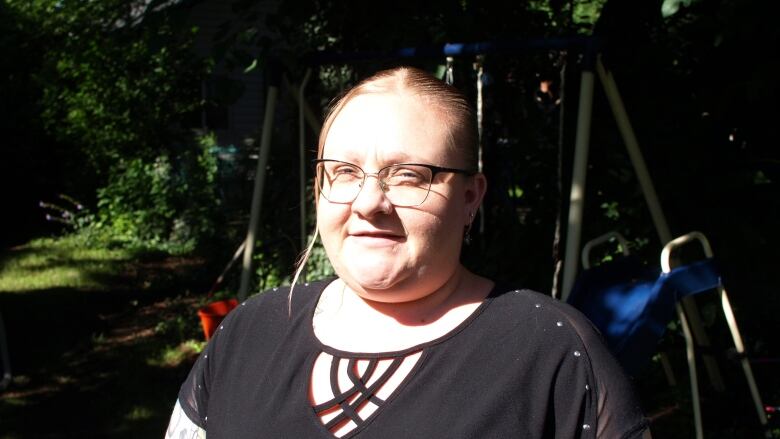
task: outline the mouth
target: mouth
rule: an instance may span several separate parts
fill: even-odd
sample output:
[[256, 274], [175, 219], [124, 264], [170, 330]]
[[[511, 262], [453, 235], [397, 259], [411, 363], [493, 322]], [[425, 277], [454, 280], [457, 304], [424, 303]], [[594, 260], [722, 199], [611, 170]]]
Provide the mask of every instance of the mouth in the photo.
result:
[[354, 238], [364, 243], [370, 244], [381, 245], [393, 244], [407, 241], [406, 237], [396, 233], [381, 231], [360, 231], [356, 232], [350, 232], [348, 237]]

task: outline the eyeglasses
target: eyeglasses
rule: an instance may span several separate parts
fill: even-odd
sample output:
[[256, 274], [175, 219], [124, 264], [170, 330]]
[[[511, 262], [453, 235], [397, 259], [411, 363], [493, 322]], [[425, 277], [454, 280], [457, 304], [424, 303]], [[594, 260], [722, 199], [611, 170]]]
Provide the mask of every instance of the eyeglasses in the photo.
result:
[[468, 175], [472, 175], [476, 172], [459, 169], [441, 167], [424, 164], [404, 163], [387, 166], [374, 173], [368, 173], [356, 165], [342, 161], [326, 159], [315, 159], [317, 184], [321, 194], [331, 203], [346, 204], [352, 203], [358, 196], [368, 176], [373, 176], [377, 178], [380, 187], [389, 201], [396, 207], [413, 207], [421, 205], [427, 198], [434, 177], [439, 173], [445, 172]]

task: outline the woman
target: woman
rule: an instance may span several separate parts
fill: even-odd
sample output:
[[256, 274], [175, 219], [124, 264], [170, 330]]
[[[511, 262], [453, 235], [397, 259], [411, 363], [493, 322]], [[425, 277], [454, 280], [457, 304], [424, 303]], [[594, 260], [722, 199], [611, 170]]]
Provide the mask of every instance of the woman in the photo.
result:
[[459, 92], [426, 73], [411, 67], [383, 71], [361, 83], [337, 101], [326, 119], [319, 141], [317, 168], [317, 229], [338, 279], [286, 289], [279, 288], [248, 300], [229, 315], [197, 362], [182, 388], [168, 431], [169, 437], [244, 438], [255, 437], [325, 438], [334, 437], [399, 438], [529, 438], [576, 437], [639, 438], [648, 429], [625, 378], [590, 325], [578, 312], [541, 294], [503, 288], [467, 270], [459, 263], [460, 248], [487, 188], [485, 177], [476, 172], [476, 128], [471, 108]]

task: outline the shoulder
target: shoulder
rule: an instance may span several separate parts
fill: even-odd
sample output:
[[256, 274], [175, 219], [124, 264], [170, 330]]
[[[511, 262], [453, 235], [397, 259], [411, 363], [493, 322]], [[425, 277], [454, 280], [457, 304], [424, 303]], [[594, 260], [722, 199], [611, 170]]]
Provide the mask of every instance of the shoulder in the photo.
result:
[[520, 338], [523, 342], [539, 348], [548, 356], [569, 356], [575, 352], [592, 365], [597, 374], [600, 367], [608, 365], [610, 369], [620, 368], [612, 355], [608, 350], [600, 333], [587, 317], [571, 306], [549, 296], [527, 289], [517, 289], [501, 288], [491, 294], [492, 302], [486, 311], [492, 314], [490, 320], [492, 324], [501, 327], [511, 326], [515, 336]]
[[286, 286], [274, 287], [252, 296], [240, 303], [229, 315], [234, 319], [242, 319], [262, 313], [264, 317], [281, 317], [288, 319], [302, 313], [315, 306], [320, 294], [331, 280], [322, 280], [314, 282], [297, 285], [293, 288]]
[[260, 376], [271, 376], [279, 362], [279, 358], [289, 359], [292, 354], [303, 355], [305, 343], [295, 342], [306, 337], [306, 318], [316, 303], [320, 292], [326, 283], [317, 282], [296, 286], [291, 293], [290, 287], [277, 287], [253, 296], [242, 302], [225, 317], [195, 363], [179, 394], [182, 410], [199, 426], [205, 426], [210, 403], [214, 411], [213, 401], [222, 401], [215, 406], [224, 408], [224, 401], [242, 393], [242, 383]]
[[648, 427], [633, 391], [633, 386], [621, 367], [606, 346], [600, 333], [584, 315], [569, 305], [546, 295], [529, 290], [504, 288], [491, 294], [492, 302], [486, 311], [492, 314], [489, 320], [497, 332], [511, 328], [510, 336], [502, 345], [516, 346], [528, 355], [528, 362], [538, 376], [553, 372], [551, 378], [564, 394], [571, 394], [570, 384], [576, 382], [586, 386], [596, 408], [599, 437], [622, 437], [623, 433], [630, 431], [640, 432]]
[[204, 370], [223, 373], [233, 370], [236, 356], [255, 361], [260, 361], [281, 346], [289, 344], [291, 340], [306, 336], [310, 318], [316, 304], [319, 293], [326, 284], [321, 282], [296, 286], [292, 289], [288, 286], [272, 288], [262, 293], [257, 294], [238, 304], [221, 322], [201, 354], [198, 363], [203, 363]]
[[265, 306], [269, 306], [276, 307], [283, 304], [286, 308], [288, 304], [294, 307], [305, 306], [318, 297], [320, 293], [333, 279], [324, 279], [313, 282], [300, 284], [293, 287], [288, 285], [284, 286], [273, 287], [252, 296], [239, 305], [244, 306], [254, 309]]
[[602, 336], [595, 327], [581, 312], [569, 305], [546, 295], [527, 290], [510, 290], [496, 298], [504, 307], [526, 318], [526, 329], [534, 328], [540, 336], [535, 337], [541, 353], [538, 358], [546, 359], [548, 366], [555, 364], [561, 367], [557, 372], [564, 382], [577, 381], [576, 376], [584, 378], [597, 413], [597, 437], [638, 437], [648, 429], [648, 424], [634, 392], [633, 385], [604, 342]]
[[588, 320], [578, 310], [567, 304], [548, 295], [529, 289], [516, 289], [503, 286], [497, 286], [491, 294], [492, 298], [503, 305], [511, 307], [516, 311], [532, 311], [548, 315], [563, 316], [577, 320]]
[[218, 328], [211, 343], [220, 348], [237, 343], [241, 344], [249, 340], [245, 336], [249, 334], [262, 334], [271, 338], [275, 334], [280, 334], [302, 326], [306, 319], [310, 318], [320, 294], [329, 281], [325, 280], [297, 285], [291, 290], [291, 286], [281, 286], [272, 288], [252, 296], [242, 302], [228, 314]]

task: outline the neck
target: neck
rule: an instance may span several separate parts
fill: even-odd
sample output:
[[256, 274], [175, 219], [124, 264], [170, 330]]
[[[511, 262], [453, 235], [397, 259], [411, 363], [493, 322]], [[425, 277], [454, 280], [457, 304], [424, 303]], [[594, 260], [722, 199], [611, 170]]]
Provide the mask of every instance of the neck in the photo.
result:
[[404, 326], [422, 326], [437, 321], [450, 311], [464, 305], [479, 303], [484, 299], [490, 289], [489, 281], [473, 274], [460, 265], [443, 284], [433, 291], [415, 300], [407, 301], [388, 301], [383, 299], [388, 297], [388, 293], [383, 291], [356, 291], [347, 284], [343, 285], [344, 297], [344, 312], [349, 312], [353, 317], [359, 315], [391, 319]]
[[313, 322], [315, 333], [325, 344], [348, 351], [363, 352], [383, 352], [404, 349], [440, 337], [456, 327], [474, 312], [491, 290], [492, 282], [469, 272], [461, 266], [440, 288], [417, 300], [402, 302], [390, 302], [367, 299], [339, 279], [327, 287], [321, 297]]
[[441, 286], [432, 292], [416, 300], [397, 302], [390, 302], [371, 299], [375, 297], [381, 297], [383, 293], [375, 294], [361, 294], [354, 291], [347, 286], [351, 296], [382, 315], [389, 317], [406, 326], [413, 326], [424, 325], [439, 319], [448, 311], [456, 306], [464, 289], [464, 281], [471, 275], [460, 266]]

